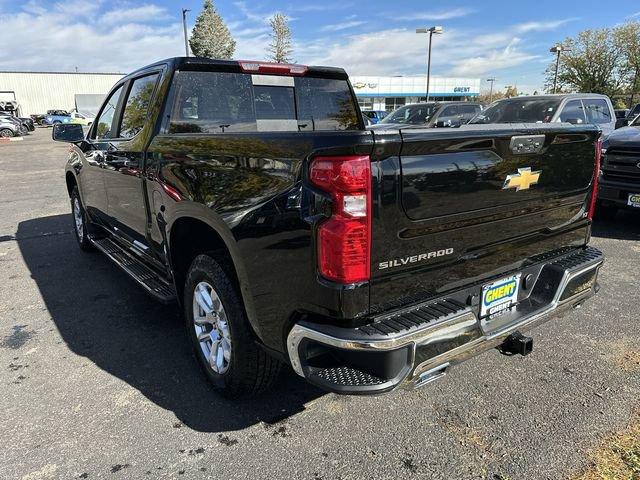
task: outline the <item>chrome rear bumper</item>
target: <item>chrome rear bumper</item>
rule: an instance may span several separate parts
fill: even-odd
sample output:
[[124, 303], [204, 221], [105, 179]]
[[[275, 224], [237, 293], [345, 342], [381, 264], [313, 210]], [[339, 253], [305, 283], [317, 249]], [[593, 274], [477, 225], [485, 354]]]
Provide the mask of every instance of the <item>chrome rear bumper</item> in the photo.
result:
[[400, 387], [419, 387], [443, 375], [448, 367], [461, 362], [491, 348], [500, 346], [508, 336], [517, 331], [525, 331], [577, 306], [598, 291], [597, 274], [604, 261], [602, 253], [592, 248], [587, 248], [538, 266], [534, 284], [527, 298], [506, 314], [490, 320], [478, 318], [478, 307], [465, 304], [455, 299], [455, 294], [380, 316], [364, 327], [350, 329], [307, 323], [295, 324], [288, 335], [287, 346], [290, 362], [297, 374], [322, 387], [339, 393], [366, 394], [382, 393]]

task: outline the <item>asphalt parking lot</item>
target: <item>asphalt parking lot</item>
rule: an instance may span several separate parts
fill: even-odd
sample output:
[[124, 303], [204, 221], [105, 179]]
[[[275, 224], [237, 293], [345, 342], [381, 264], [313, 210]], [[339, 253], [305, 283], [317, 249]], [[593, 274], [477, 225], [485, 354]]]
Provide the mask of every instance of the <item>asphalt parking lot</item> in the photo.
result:
[[317, 391], [286, 369], [273, 393], [251, 401], [230, 402], [212, 392], [192, 358], [176, 308], [159, 306], [102, 255], [81, 253], [73, 236], [63, 170], [68, 146], [51, 142], [49, 129], [38, 129], [21, 142], [0, 145], [0, 377], [0, 479], [95, 478], [386, 479], [407, 478], [460, 479], [567, 479], [587, 466], [587, 452], [609, 433], [624, 427], [640, 402], [640, 368], [635, 360], [640, 354], [640, 288], [640, 214], [624, 213], [614, 223], [595, 226], [593, 244], [604, 251], [608, 259], [601, 272], [602, 292], [582, 308], [533, 332], [535, 347], [532, 356], [508, 358], [493, 350], [453, 369], [445, 378], [421, 390], [374, 397], [342, 397]]

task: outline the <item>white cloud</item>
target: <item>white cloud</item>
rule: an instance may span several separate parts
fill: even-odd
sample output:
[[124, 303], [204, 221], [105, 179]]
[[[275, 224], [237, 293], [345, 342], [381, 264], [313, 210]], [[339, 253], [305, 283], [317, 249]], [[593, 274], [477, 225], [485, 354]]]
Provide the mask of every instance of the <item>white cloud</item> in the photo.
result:
[[[297, 52], [303, 57], [304, 63], [343, 66], [351, 74], [376, 74], [385, 75], [408, 74], [422, 74], [426, 68], [427, 52], [427, 42], [425, 37], [415, 34], [413, 30], [405, 29], [389, 29], [377, 32], [358, 34], [335, 40], [324, 38], [303, 47]], [[447, 33], [434, 39], [432, 58], [432, 68], [443, 75], [451, 75], [475, 77], [520, 65], [537, 57], [522, 50], [519, 38], [508, 29], [501, 33], [483, 34], [475, 34], [467, 30], [450, 29]]]
[[421, 20], [429, 20], [434, 21], [447, 20], [462, 17], [473, 13], [473, 10], [468, 8], [455, 8], [447, 10], [435, 11], [418, 13], [408, 16], [400, 16], [395, 18], [398, 20], [408, 21]]
[[125, 8], [110, 10], [101, 16], [101, 22], [109, 24], [118, 24], [133, 22], [138, 22], [142, 20], [152, 21], [165, 20], [169, 18], [165, 9], [156, 5], [150, 4], [145, 4], [138, 7], [130, 8]]
[[[3, 35], [19, 47], [19, 55], [14, 51], [0, 51], [0, 70], [35, 70], [72, 71], [77, 66], [80, 71], [126, 72], [164, 58], [183, 54], [182, 28], [179, 22], [160, 25], [146, 24], [154, 18], [137, 18], [135, 23], [124, 23], [116, 27], [103, 22], [102, 17], [120, 9], [109, 9], [98, 12], [101, 2], [93, 0], [73, 0], [62, 3], [57, 3], [43, 10], [41, 2], [29, 2], [21, 12], [2, 15], [1, 19]], [[69, 9], [74, 9], [74, 14], [69, 14]]]
[[539, 58], [539, 55], [532, 55], [518, 50], [517, 45], [521, 40], [515, 36], [508, 45], [500, 50], [493, 50], [481, 55], [466, 58], [454, 61], [451, 72], [453, 75], [466, 76], [477, 76], [503, 69], [518, 66], [532, 60]]
[[563, 25], [575, 20], [574, 18], [570, 18], [566, 19], [545, 21], [533, 21], [519, 24], [515, 25], [514, 30], [519, 33], [524, 33], [540, 31], [545, 31], [554, 30], [558, 28]]
[[365, 21], [352, 20], [354, 21], [350, 21], [333, 24], [329, 24], [324, 26], [320, 28], [320, 31], [329, 32], [333, 32], [345, 30], [357, 27], [362, 25], [366, 23]]

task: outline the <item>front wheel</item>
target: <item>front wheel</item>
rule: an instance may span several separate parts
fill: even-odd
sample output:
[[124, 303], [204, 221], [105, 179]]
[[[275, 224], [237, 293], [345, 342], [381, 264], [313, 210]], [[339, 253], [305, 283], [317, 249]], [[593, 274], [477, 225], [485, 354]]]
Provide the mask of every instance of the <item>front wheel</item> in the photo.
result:
[[71, 198], [71, 205], [74, 230], [75, 236], [79, 246], [84, 251], [90, 251], [94, 250], [93, 245], [88, 238], [89, 226], [87, 219], [86, 211], [84, 210], [77, 185], [72, 189]]
[[280, 363], [268, 355], [256, 343], [255, 335], [251, 329], [237, 289], [225, 270], [211, 255], [199, 255], [192, 263], [185, 282], [184, 299], [184, 314], [187, 332], [199, 364], [215, 389], [223, 395], [232, 398], [252, 396], [268, 388], [276, 379], [280, 370]]
[[3, 128], [1, 129], [0, 130], [0, 137], [2, 138], [6, 138], [13, 137], [14, 135], [13, 131], [7, 128]]

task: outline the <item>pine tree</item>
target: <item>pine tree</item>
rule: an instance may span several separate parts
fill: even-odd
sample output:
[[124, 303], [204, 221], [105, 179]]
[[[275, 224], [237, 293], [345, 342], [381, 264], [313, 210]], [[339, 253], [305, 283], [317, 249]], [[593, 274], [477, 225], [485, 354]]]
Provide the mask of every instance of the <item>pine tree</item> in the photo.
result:
[[212, 0], [204, 0], [203, 9], [197, 18], [189, 42], [191, 49], [195, 56], [217, 59], [231, 59], [234, 53], [236, 44], [223, 20], [214, 7]]
[[277, 13], [270, 19], [270, 24], [272, 28], [272, 33], [270, 34], [271, 42], [268, 49], [269, 55], [269, 59], [278, 63], [290, 63], [291, 61], [292, 48], [291, 41], [291, 32], [288, 23], [288, 18], [285, 14]]

